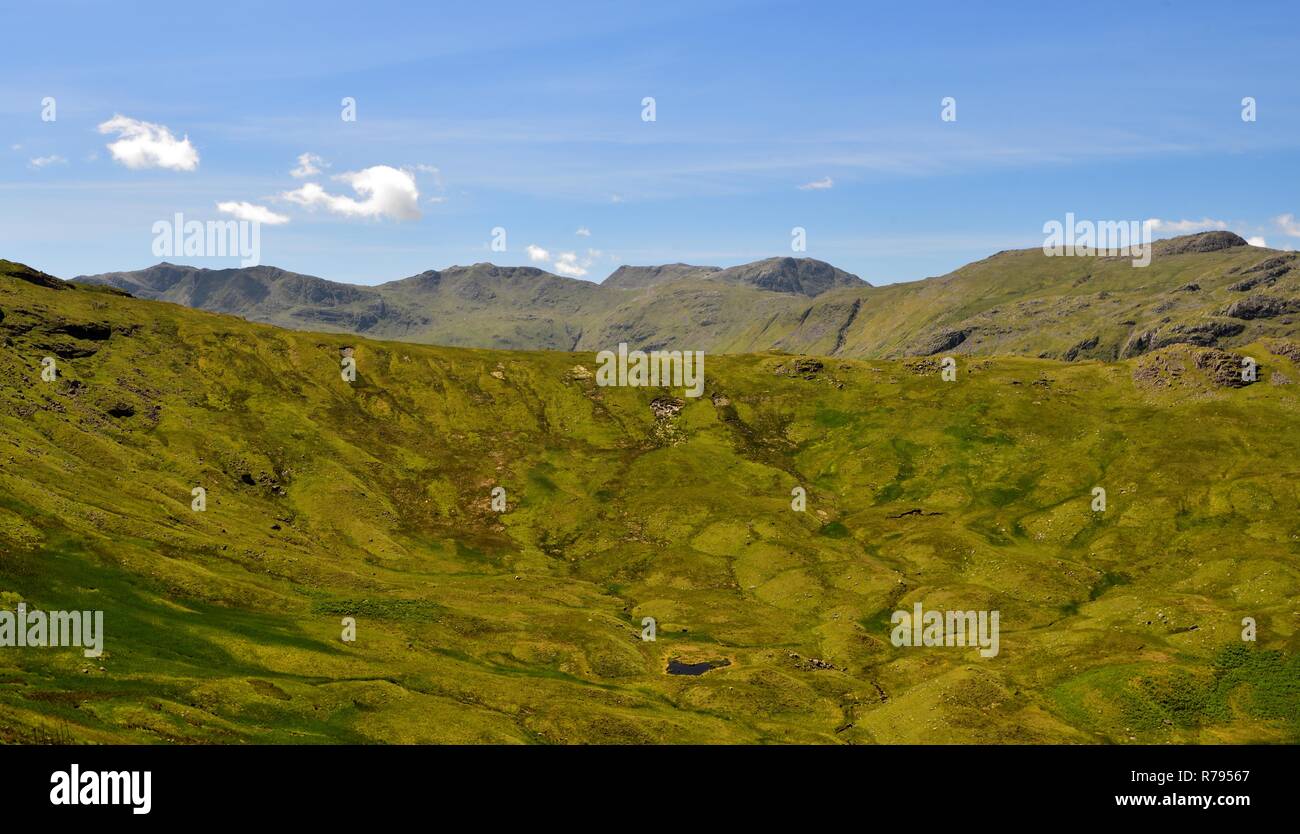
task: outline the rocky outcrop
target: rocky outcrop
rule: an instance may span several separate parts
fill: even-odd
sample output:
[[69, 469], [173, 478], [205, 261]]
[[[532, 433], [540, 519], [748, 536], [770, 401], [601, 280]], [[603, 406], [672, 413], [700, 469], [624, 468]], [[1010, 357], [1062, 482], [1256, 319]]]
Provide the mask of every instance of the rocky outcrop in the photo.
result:
[[917, 355], [928, 356], [953, 349], [966, 341], [972, 331], [968, 329], [961, 329], [957, 330], [944, 330], [934, 335], [921, 343], [918, 349], [913, 352]]
[[1158, 256], [1167, 256], [1191, 253], [1202, 253], [1249, 245], [1247, 241], [1238, 235], [1228, 231], [1212, 231], [1189, 235], [1155, 242], [1152, 253]]
[[1240, 300], [1230, 305], [1223, 311], [1223, 315], [1233, 318], [1244, 320], [1250, 320], [1275, 317], [1294, 311], [1295, 305], [1287, 299], [1265, 296], [1252, 296]]

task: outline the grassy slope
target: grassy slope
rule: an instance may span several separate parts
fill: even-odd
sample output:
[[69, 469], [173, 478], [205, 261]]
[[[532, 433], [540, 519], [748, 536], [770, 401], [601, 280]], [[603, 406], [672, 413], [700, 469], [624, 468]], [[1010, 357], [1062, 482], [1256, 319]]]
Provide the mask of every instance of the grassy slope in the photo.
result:
[[[956, 353], [1046, 355], [1059, 359], [1074, 345], [1097, 336], [1099, 344], [1080, 353], [1083, 358], [1116, 358], [1132, 334], [1206, 321], [1234, 302], [1255, 294], [1300, 299], [1300, 271], [1284, 276], [1276, 285], [1242, 293], [1227, 289], [1256, 264], [1276, 258], [1282, 253], [1255, 247], [1237, 247], [1220, 251], [1156, 256], [1149, 267], [1136, 269], [1124, 258], [1048, 258], [1035, 250], [1007, 252], [967, 266], [944, 278], [878, 288], [850, 328], [845, 350], [853, 354], [888, 356], [907, 355], [925, 341], [923, 335], [947, 329], [977, 328], [968, 341], [957, 348]], [[1220, 342], [1224, 345], [1244, 344], [1264, 336], [1296, 334], [1295, 316], [1239, 322], [1247, 327], [1244, 333]], [[1189, 283], [1201, 287], [1195, 291], [1179, 291]]]
[[[49, 289], [0, 276], [0, 593], [38, 608], [103, 608], [108, 651], [96, 661], [73, 649], [0, 649], [0, 738], [12, 741], [199, 741], [820, 742], [1298, 740], [1297, 627], [1300, 439], [1294, 434], [1297, 387], [1300, 368], [1254, 344], [1264, 381], [1243, 389], [1213, 387], [1186, 347], [1115, 365], [1001, 357], [964, 363], [957, 383], [942, 383], [929, 363], [829, 360], [820, 371], [792, 375], [789, 355], [708, 357], [708, 395], [657, 421], [648, 404], [662, 390], [598, 388], [572, 366], [594, 367], [591, 354], [513, 353], [422, 346], [291, 331], [89, 289]], [[888, 613], [917, 601], [929, 608], [999, 608], [1003, 652], [989, 661], [966, 649], [898, 649], [889, 644]], [[732, 661], [698, 678], [664, 675], [668, 659]], [[355, 346], [360, 376], [351, 386], [338, 378], [340, 347]], [[1132, 373], [1154, 359], [1185, 372], [1138, 383]], [[1238, 636], [1243, 615], [1259, 620], [1260, 643], [1243, 651]], [[40, 357], [62, 355], [58, 383], [39, 382]], [[491, 513], [488, 492], [498, 483], [508, 490], [509, 512]], [[341, 643], [339, 619], [356, 615], [358, 642]], [[1109, 489], [1109, 511], [1090, 513], [1091, 488]], [[638, 639], [643, 615], [659, 619], [657, 642]], [[794, 485], [809, 489], [808, 513], [789, 509]], [[208, 488], [207, 512], [189, 510], [192, 486]]]

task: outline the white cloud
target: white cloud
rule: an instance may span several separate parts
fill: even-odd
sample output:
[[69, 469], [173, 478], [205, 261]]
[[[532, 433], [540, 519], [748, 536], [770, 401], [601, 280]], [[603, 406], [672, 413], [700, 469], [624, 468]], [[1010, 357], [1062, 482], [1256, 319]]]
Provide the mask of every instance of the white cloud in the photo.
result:
[[385, 165], [377, 165], [360, 171], [341, 174], [333, 179], [349, 184], [363, 199], [331, 194], [315, 183], [307, 183], [298, 189], [281, 194], [281, 198], [309, 208], [323, 207], [333, 213], [349, 217], [388, 217], [398, 220], [418, 219], [421, 215], [418, 207], [419, 193], [412, 173]]
[[1215, 230], [1223, 230], [1228, 229], [1230, 225], [1227, 221], [1212, 219], [1207, 217], [1200, 220], [1185, 219], [1181, 220], [1166, 220], [1155, 218], [1149, 220], [1150, 226], [1153, 231], [1157, 231], [1182, 234], [1196, 231]]
[[531, 261], [538, 263], [550, 262], [552, 270], [557, 274], [572, 277], [582, 277], [586, 275], [597, 257], [601, 255], [600, 250], [588, 249], [584, 257], [575, 252], [559, 252], [554, 254], [539, 246], [530, 243], [526, 250]]
[[1264, 248], [1268, 248], [1268, 245], [1265, 239], [1261, 236], [1253, 236], [1247, 239], [1247, 243], [1251, 246]]
[[827, 176], [817, 180], [798, 186], [799, 190], [824, 190], [832, 188], [834, 184], [831, 176]]
[[590, 237], [592, 232], [586, 227], [580, 227], [575, 231], [575, 235], [582, 237]]
[[159, 168], [182, 171], [193, 171], [199, 167], [199, 154], [186, 136], [179, 140], [164, 126], [116, 115], [112, 118], [97, 127], [101, 134], [117, 133], [118, 140], [109, 144], [107, 148], [115, 160], [131, 169]]
[[298, 166], [290, 171], [290, 175], [296, 178], [304, 178], [316, 175], [320, 173], [322, 167], [329, 167], [327, 163], [319, 156], [309, 152], [298, 155]]
[[577, 254], [572, 251], [558, 254], [554, 264], [554, 269], [557, 274], [572, 277], [581, 277], [586, 275], [592, 259], [588, 258], [584, 261], [580, 262]]
[[55, 155], [49, 155], [51, 156], [39, 157], [29, 160], [29, 166], [35, 169], [38, 169], [57, 164], [67, 165], [67, 160], [61, 156]]
[[1300, 222], [1296, 222], [1295, 216], [1289, 213], [1278, 216], [1274, 220], [1278, 228], [1286, 235], [1292, 237], [1300, 237]]
[[620, 194], [616, 193], [611, 195], [611, 202], [617, 204], [625, 202], [625, 198]]
[[220, 212], [231, 215], [240, 220], [261, 223], [267, 225], [279, 225], [289, 222], [289, 217], [272, 211], [266, 207], [244, 202], [227, 201], [217, 203], [217, 207]]

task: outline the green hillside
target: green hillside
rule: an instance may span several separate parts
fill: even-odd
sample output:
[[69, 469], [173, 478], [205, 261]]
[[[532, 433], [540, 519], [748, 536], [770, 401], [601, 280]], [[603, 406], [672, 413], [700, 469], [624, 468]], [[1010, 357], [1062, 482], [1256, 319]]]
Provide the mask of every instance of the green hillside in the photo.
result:
[[[831, 289], [813, 299], [726, 283], [717, 289], [814, 309], [779, 340], [736, 326], [723, 346], [754, 352], [706, 357], [704, 397], [678, 400], [679, 390], [596, 387], [593, 353], [488, 351], [291, 330], [59, 281], [0, 260], [0, 602], [6, 607], [104, 610], [105, 654], [94, 660], [71, 648], [0, 648], [0, 740], [11, 742], [504, 742], [508, 743], [1293, 742], [1300, 740], [1300, 435], [1300, 349], [1276, 316], [1226, 339], [1237, 347], [1153, 346], [1124, 361], [1095, 362], [1135, 328], [1171, 328], [1244, 293], [1226, 288], [1271, 253], [1239, 248], [1158, 258], [1149, 270], [1112, 271], [1097, 259], [1065, 259], [1065, 279], [1089, 305], [1066, 326], [1015, 306], [1034, 299], [1032, 255], [1016, 270], [969, 266], [971, 281], [1006, 282], [1006, 298], [937, 281], [909, 289]], [[1000, 654], [984, 659], [973, 647], [894, 647], [889, 615], [920, 602], [928, 609], [997, 609], [1001, 616]], [[977, 330], [957, 347], [957, 381], [942, 381], [937, 358], [860, 360], [825, 353], [895, 354], [936, 328], [955, 327], [996, 307], [1017, 310], [1006, 334]], [[678, 344], [668, 307], [647, 317], [641, 343]], [[1097, 330], [1098, 343], [1067, 362], [1036, 358]], [[946, 318], [929, 320], [920, 312], [931, 292], [948, 298]], [[1259, 381], [1243, 386], [1236, 371], [1244, 354], [1259, 361]], [[828, 306], [862, 299], [843, 333]], [[351, 347], [357, 381], [340, 379], [340, 358]], [[700, 675], [668, 674], [669, 664], [705, 664]], [[1258, 641], [1241, 641], [1242, 618], [1258, 622]], [[356, 618], [357, 641], [340, 640], [343, 617]], [[40, 381], [45, 356], [56, 358], [58, 380]], [[206, 511], [191, 510], [192, 488], [207, 489]], [[656, 618], [657, 640], [641, 640], [643, 617]], [[791, 509], [793, 488], [807, 489], [806, 512]], [[495, 486], [506, 489], [506, 513], [491, 509]], [[1095, 486], [1107, 490], [1107, 510], [1091, 510]], [[1168, 295], [1190, 280], [1201, 290]]]

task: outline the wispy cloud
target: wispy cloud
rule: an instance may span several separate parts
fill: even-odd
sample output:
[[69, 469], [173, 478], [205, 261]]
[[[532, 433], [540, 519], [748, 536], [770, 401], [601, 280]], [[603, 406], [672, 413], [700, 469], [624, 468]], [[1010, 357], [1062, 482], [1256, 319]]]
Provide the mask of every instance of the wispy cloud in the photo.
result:
[[298, 165], [290, 171], [290, 175], [295, 178], [304, 178], [320, 174], [322, 167], [328, 167], [328, 164], [319, 155], [308, 152], [299, 155], [297, 159]]
[[1218, 230], [1227, 230], [1232, 224], [1227, 221], [1207, 218], [1199, 220], [1184, 219], [1180, 220], [1172, 220], [1153, 218], [1149, 220], [1152, 230], [1177, 234], [1184, 234], [1197, 231]]
[[798, 186], [799, 190], [825, 190], [833, 188], [834, 184], [833, 180], [829, 175], [820, 179], [809, 182], [802, 185]]
[[54, 165], [67, 165], [67, 160], [61, 156], [57, 155], [46, 156], [33, 158], [29, 160], [29, 167], [35, 169], [39, 169]]
[[1274, 219], [1276, 226], [1286, 235], [1290, 237], [1300, 237], [1300, 222], [1297, 222], [1293, 214], [1288, 213], [1280, 215]]
[[217, 203], [217, 207], [220, 212], [231, 215], [240, 220], [261, 223], [267, 225], [281, 225], [289, 222], [290, 217], [275, 212], [266, 207], [245, 202], [226, 201]]

